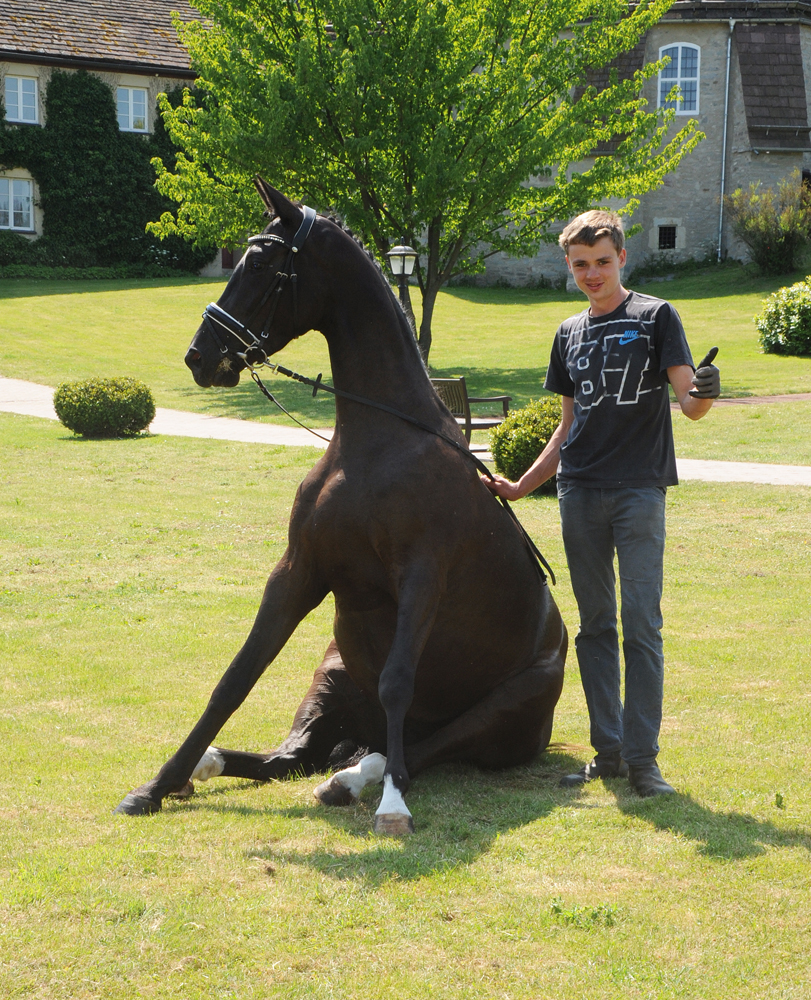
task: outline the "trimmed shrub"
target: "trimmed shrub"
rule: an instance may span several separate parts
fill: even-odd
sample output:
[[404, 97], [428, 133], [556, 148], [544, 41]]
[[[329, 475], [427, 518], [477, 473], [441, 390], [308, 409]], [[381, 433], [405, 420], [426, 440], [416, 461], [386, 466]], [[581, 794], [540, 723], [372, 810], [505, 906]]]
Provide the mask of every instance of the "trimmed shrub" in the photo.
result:
[[[514, 481], [524, 474], [545, 447], [561, 420], [561, 404], [558, 395], [550, 395], [531, 402], [526, 406], [510, 413], [502, 423], [491, 431], [491, 448], [497, 472]], [[556, 477], [554, 476], [539, 488], [539, 492], [554, 492]]]
[[760, 182], [751, 184], [749, 190], [738, 189], [724, 199], [729, 211], [733, 232], [748, 247], [752, 261], [763, 274], [787, 274], [797, 268], [800, 256], [811, 240], [811, 193], [801, 180], [799, 169], [779, 182], [777, 191], [761, 188]]
[[124, 437], [135, 436], [148, 427], [155, 415], [155, 403], [151, 391], [143, 382], [131, 377], [95, 378], [63, 383], [57, 389], [54, 395], [54, 407], [61, 422], [75, 433], [87, 437]]
[[811, 354], [811, 275], [805, 280], [780, 289], [764, 300], [764, 309], [754, 318], [759, 334], [759, 340], [765, 352], [782, 354], [801, 355]]

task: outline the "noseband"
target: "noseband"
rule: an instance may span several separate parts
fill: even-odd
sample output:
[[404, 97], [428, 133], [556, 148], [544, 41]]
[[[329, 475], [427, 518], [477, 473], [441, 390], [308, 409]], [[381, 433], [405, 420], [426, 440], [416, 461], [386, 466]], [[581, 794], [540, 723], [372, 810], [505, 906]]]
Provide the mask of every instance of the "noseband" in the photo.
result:
[[[264, 364], [268, 357], [263, 345], [269, 335], [274, 315], [282, 292], [289, 280], [293, 291], [294, 323], [298, 322], [297, 297], [297, 276], [294, 263], [295, 256], [304, 245], [313, 227], [316, 217], [315, 209], [303, 205], [303, 220], [292, 241], [288, 243], [284, 238], [275, 234], [261, 234], [249, 238], [248, 244], [279, 243], [289, 249], [284, 269], [278, 272], [252, 314], [244, 324], [214, 302], [204, 309], [203, 318], [206, 328], [224, 356], [230, 349], [222, 340], [217, 331], [218, 326], [241, 343], [246, 350], [235, 353], [251, 369]], [[259, 338], [250, 329], [250, 325], [260, 311], [264, 308], [271, 296], [274, 296]]]

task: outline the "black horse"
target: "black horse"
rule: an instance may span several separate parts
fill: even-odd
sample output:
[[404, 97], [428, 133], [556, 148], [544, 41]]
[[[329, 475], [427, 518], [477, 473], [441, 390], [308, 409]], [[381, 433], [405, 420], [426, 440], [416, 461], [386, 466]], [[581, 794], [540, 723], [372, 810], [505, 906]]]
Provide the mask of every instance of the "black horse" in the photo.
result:
[[[404, 798], [412, 775], [439, 762], [460, 761], [494, 769], [526, 762], [548, 744], [563, 679], [567, 634], [557, 608], [514, 522], [482, 483], [455, 422], [432, 388], [408, 322], [379, 268], [353, 238], [333, 222], [297, 206], [258, 178], [255, 184], [273, 219], [260, 237], [253, 238], [217, 305], [210, 306], [185, 358], [199, 386], [235, 386], [248, 362], [254, 366], [312, 328], [322, 332], [328, 342], [334, 385], [348, 395], [337, 397], [335, 434], [325, 454], [300, 485], [290, 519], [288, 549], [269, 577], [254, 625], [188, 738], [153, 779], [127, 795], [116, 811], [134, 815], [158, 811], [165, 796], [190, 790], [189, 780], [221, 775], [263, 780], [332, 769], [338, 772], [315, 791], [327, 805], [353, 801], [367, 782], [385, 781], [374, 829], [399, 834], [414, 829]], [[295, 716], [290, 734], [278, 749], [260, 754], [209, 747], [302, 620], [331, 591], [335, 599], [334, 637]], [[390, 411], [402, 412], [438, 433], [430, 433]], [[373, 408], [351, 396], [372, 399], [385, 409]]]

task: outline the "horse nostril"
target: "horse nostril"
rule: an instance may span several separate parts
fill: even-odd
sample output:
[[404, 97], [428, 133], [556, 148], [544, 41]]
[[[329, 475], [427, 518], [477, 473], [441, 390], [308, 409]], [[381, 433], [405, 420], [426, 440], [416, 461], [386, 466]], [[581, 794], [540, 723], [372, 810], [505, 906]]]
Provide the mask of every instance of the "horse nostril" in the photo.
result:
[[195, 349], [190, 348], [185, 357], [185, 362], [190, 368], [201, 361], [202, 356], [200, 352]]

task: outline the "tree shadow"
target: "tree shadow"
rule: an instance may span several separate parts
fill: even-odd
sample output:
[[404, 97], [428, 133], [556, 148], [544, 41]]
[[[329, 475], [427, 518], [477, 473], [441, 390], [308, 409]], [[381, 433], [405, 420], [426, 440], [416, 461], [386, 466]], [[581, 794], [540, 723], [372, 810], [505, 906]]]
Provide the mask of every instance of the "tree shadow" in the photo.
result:
[[176, 277], [119, 279], [113, 278], [94, 279], [88, 278], [71, 279], [51, 278], [0, 278], [0, 300], [7, 299], [51, 296], [58, 295], [81, 294], [94, 291], [112, 291], [146, 289], [214, 284], [224, 286], [226, 279], [222, 277], [180, 276]]
[[619, 808], [624, 814], [643, 820], [658, 830], [677, 834], [694, 842], [699, 854], [711, 859], [732, 860], [763, 855], [768, 847], [803, 848], [811, 854], [811, 831], [804, 828], [787, 829], [745, 813], [731, 812], [715, 812], [685, 794], [668, 795], [649, 799], [639, 799], [627, 788], [611, 787]]

